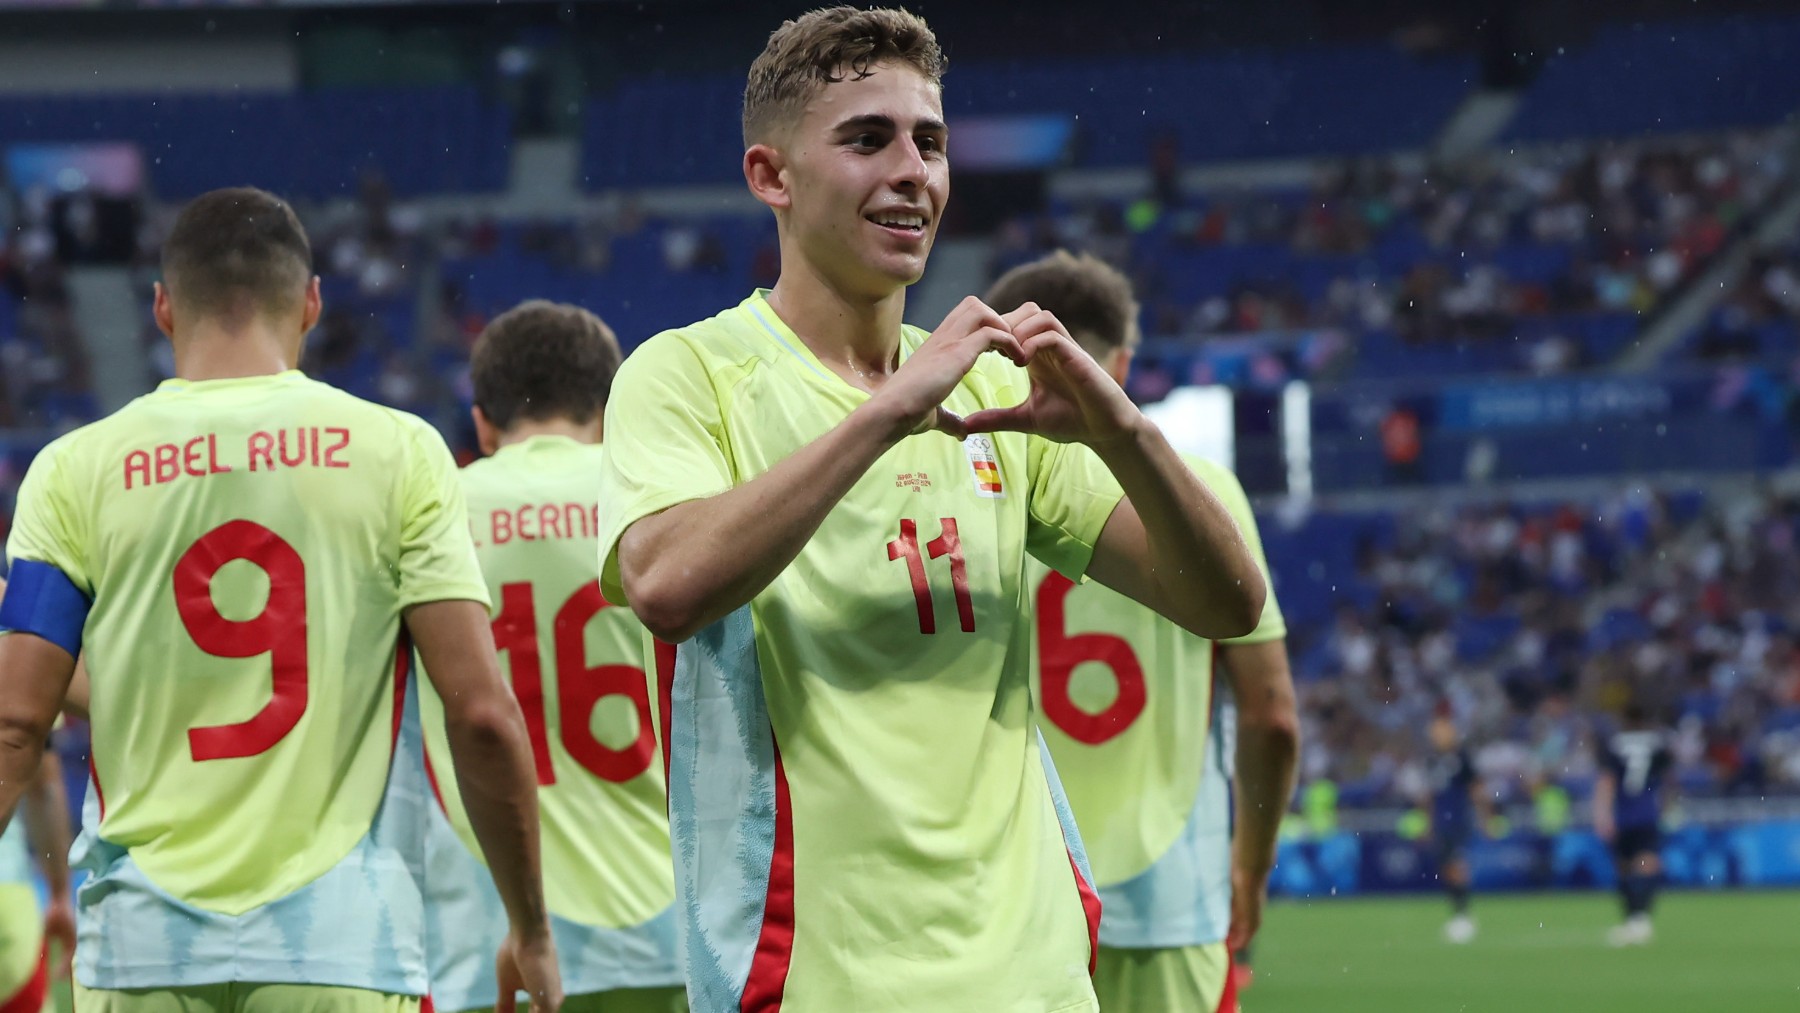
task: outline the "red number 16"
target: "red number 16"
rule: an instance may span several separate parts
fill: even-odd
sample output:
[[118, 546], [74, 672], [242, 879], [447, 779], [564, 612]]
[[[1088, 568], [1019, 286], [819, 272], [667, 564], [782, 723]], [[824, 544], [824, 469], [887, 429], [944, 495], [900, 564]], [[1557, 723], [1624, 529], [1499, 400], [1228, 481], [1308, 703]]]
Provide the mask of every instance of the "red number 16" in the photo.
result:
[[[585, 633], [588, 622], [609, 605], [594, 580], [574, 592], [557, 611], [553, 621], [556, 690], [560, 711], [560, 736], [567, 752], [579, 765], [597, 777], [619, 784], [630, 781], [650, 768], [655, 746], [646, 675], [642, 669], [626, 664], [588, 665]], [[497, 650], [509, 652], [514, 690], [527, 724], [540, 786], [556, 784], [556, 774], [550, 751], [537, 622], [531, 583], [519, 582], [502, 585], [501, 610], [492, 623]], [[592, 713], [600, 700], [615, 694], [630, 699], [638, 715], [639, 736], [622, 749], [613, 749], [595, 737], [589, 725]]]

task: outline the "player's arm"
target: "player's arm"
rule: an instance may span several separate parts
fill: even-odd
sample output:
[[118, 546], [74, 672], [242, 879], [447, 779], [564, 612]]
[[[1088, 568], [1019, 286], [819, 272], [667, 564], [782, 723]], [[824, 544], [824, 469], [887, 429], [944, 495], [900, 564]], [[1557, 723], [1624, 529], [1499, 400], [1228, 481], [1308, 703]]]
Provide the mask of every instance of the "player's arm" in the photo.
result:
[[1592, 799], [1592, 816], [1595, 833], [1604, 841], [1611, 842], [1615, 836], [1614, 807], [1618, 785], [1618, 778], [1611, 769], [1603, 769], [1596, 778]]
[[39, 635], [16, 627], [0, 637], [0, 812], [11, 816], [39, 773], [46, 746], [74, 668], [75, 657], [68, 649]]
[[1076, 344], [1055, 316], [1028, 302], [1005, 317], [1029, 359], [1032, 390], [1021, 405], [975, 413], [964, 422], [970, 433], [1015, 429], [1061, 442], [1080, 442], [1093, 449], [1126, 493], [1103, 527], [1086, 573], [1201, 637], [1225, 640], [1252, 632], [1262, 615], [1267, 586], [1230, 513], [1109, 375]]
[[456, 600], [415, 604], [404, 618], [428, 677], [444, 704], [446, 734], [461, 796], [516, 936], [526, 942], [548, 938], [550, 932], [541, 876], [537, 787], [527, 731], [519, 705], [501, 675], [486, 609], [479, 602]]
[[616, 552], [620, 581], [632, 610], [658, 638], [671, 642], [682, 641], [741, 607], [775, 579], [798, 555], [831, 510], [883, 453], [909, 435], [934, 428], [961, 437], [961, 420], [938, 408], [984, 352], [997, 349], [1020, 361], [1019, 345], [999, 315], [971, 296], [959, 305], [873, 396], [832, 429], [759, 476], [716, 495], [680, 503], [634, 521], [620, 536]]
[[68, 859], [71, 844], [70, 821], [67, 799], [62, 780], [60, 760], [54, 751], [47, 751], [42, 756], [37, 775], [24, 801], [23, 813], [30, 847], [42, 871], [48, 888], [49, 900], [44, 916], [46, 936], [59, 944], [57, 964], [59, 978], [67, 978], [76, 942], [76, 924]]
[[1284, 638], [1261, 643], [1220, 645], [1221, 661], [1231, 685], [1238, 712], [1235, 761], [1234, 828], [1232, 845], [1233, 911], [1229, 947], [1235, 951], [1247, 945], [1260, 926], [1268, 879], [1274, 865], [1280, 827], [1295, 786], [1300, 736], [1293, 683]]
[[1479, 773], [1473, 771], [1469, 787], [1470, 802], [1477, 818], [1477, 832], [1485, 837], [1495, 814], [1494, 798], [1492, 793], [1488, 791], [1484, 780]]
[[440, 435], [413, 418], [405, 435], [414, 441], [402, 480], [398, 566], [402, 618], [428, 677], [443, 703], [446, 737], [462, 801], [508, 916], [509, 932], [496, 964], [500, 990], [495, 1010], [508, 1013], [515, 1009], [515, 989], [529, 992], [534, 1013], [561, 1008], [562, 988], [542, 884], [536, 775], [523, 714], [500, 670], [486, 606], [488, 594], [477, 560], [462, 489], [453, 460]]
[[84, 654], [77, 657], [76, 664], [64, 699], [63, 710], [65, 714], [85, 720], [90, 718], [91, 685]]

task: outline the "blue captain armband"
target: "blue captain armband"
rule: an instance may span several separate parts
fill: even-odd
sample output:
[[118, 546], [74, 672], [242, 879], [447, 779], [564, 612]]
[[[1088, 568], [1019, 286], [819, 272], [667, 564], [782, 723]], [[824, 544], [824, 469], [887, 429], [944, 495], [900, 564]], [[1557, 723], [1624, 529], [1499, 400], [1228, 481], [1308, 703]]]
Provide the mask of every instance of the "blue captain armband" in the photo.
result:
[[48, 563], [21, 558], [12, 565], [4, 597], [0, 602], [0, 630], [34, 634], [63, 648], [72, 656], [79, 656], [85, 622], [92, 605], [91, 600], [58, 568]]

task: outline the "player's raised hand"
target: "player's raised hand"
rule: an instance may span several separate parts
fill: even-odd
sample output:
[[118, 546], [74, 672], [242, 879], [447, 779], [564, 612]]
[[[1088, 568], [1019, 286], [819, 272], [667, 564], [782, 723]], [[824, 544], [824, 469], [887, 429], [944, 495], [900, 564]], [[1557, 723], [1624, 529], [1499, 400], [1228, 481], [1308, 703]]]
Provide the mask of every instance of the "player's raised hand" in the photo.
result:
[[529, 1013], [555, 1013], [561, 1008], [564, 998], [554, 941], [547, 930], [527, 938], [516, 932], [510, 933], [500, 949], [496, 963], [499, 993], [495, 1013], [517, 1013], [516, 994], [522, 991], [529, 995]]
[[966, 435], [961, 419], [942, 407], [944, 401], [969, 372], [981, 354], [995, 350], [1022, 366], [1027, 358], [1007, 321], [975, 296], [965, 298], [886, 382], [875, 397], [892, 406], [908, 434], [937, 429], [959, 438]]
[[1023, 431], [1061, 442], [1078, 442], [1097, 447], [1130, 434], [1143, 417], [1111, 376], [1073, 340], [1062, 323], [1051, 313], [1028, 301], [1002, 318], [1024, 349], [1031, 385], [1026, 400], [1015, 407], [977, 411], [962, 421], [966, 432]]

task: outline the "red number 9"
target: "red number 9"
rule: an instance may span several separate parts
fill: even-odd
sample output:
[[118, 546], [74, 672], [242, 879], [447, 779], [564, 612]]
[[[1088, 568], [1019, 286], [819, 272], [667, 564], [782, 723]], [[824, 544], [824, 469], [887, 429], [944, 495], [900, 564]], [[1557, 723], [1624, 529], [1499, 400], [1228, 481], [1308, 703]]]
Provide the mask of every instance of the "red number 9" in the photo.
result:
[[[189, 728], [190, 752], [196, 761], [249, 757], [265, 752], [293, 730], [306, 710], [308, 699], [307, 617], [304, 563], [296, 550], [272, 530], [247, 520], [235, 520], [219, 526], [196, 541], [177, 561], [173, 576], [175, 600], [182, 623], [195, 644], [210, 656], [241, 659], [269, 653], [272, 665], [272, 694], [268, 703], [250, 719], [234, 724]], [[226, 563], [242, 559], [254, 564], [266, 572], [270, 589], [264, 609], [250, 620], [236, 621], [221, 616], [210, 593], [214, 577]]]

